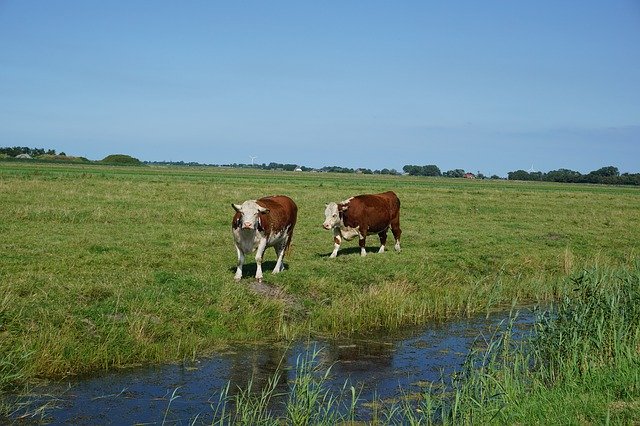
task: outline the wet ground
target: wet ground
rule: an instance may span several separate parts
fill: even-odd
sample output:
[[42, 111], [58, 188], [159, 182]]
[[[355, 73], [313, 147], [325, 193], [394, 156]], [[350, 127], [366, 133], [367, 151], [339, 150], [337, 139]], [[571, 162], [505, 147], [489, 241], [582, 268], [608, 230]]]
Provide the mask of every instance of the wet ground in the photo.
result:
[[[253, 390], [265, 386], [277, 370], [284, 371], [277, 384], [278, 392], [286, 392], [295, 377], [295, 368], [299, 359], [314, 350], [320, 352], [316, 358], [322, 372], [331, 367], [328, 385], [337, 392], [342, 389], [346, 381], [360, 392], [358, 417], [365, 419], [370, 416], [368, 401], [379, 399], [387, 400], [414, 393], [459, 369], [472, 345], [482, 346], [491, 336], [498, 325], [509, 316], [505, 313], [433, 324], [387, 335], [372, 335], [349, 339], [296, 342], [289, 345], [245, 346], [188, 364], [156, 366], [117, 371], [85, 378], [71, 378], [39, 390], [23, 401], [24, 406], [12, 419], [22, 424], [35, 423], [84, 425], [173, 424], [211, 424], [221, 390], [230, 382], [230, 394], [237, 392], [238, 387], [245, 388], [249, 380], [253, 380]], [[516, 326], [525, 333], [533, 321], [533, 313], [528, 309], [521, 309]]]

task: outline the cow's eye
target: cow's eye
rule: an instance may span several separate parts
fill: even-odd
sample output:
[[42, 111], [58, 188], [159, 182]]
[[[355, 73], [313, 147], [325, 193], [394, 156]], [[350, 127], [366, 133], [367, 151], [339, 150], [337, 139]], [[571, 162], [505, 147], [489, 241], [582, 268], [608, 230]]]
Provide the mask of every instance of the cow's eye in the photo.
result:
[[333, 214], [333, 217], [337, 217], [337, 214]]

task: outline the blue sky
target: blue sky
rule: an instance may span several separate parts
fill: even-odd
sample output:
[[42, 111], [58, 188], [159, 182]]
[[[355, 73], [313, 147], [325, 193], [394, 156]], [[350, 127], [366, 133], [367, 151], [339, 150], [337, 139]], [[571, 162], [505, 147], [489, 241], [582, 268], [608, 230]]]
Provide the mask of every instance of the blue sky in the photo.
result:
[[0, 0], [0, 146], [44, 147], [96, 160], [117, 152], [148, 160], [195, 161], [205, 163], [249, 163], [254, 155], [259, 163], [294, 163], [313, 167], [334, 166], [401, 169], [404, 164], [436, 164], [444, 171], [456, 168], [504, 176], [508, 171], [532, 168], [544, 171], [565, 168], [586, 172], [612, 164], [624, 172], [640, 172], [640, 1], [434, 1], [227, 2], [205, 1], [60, 1]]

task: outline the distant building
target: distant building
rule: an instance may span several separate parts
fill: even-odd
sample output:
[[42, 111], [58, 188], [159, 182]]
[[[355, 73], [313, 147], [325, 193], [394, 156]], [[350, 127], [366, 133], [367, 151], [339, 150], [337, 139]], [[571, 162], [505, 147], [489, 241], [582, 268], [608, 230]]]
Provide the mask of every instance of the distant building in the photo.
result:
[[23, 153], [24, 154], [20, 154], [15, 157], [15, 158], [22, 159], [32, 159], [32, 158], [29, 154]]
[[298, 166], [293, 170], [297, 172], [301, 172], [303, 171], [301, 167], [299, 166]]
[[476, 176], [472, 173], [468, 172], [466, 173], [465, 173], [463, 177], [467, 179], [476, 179]]

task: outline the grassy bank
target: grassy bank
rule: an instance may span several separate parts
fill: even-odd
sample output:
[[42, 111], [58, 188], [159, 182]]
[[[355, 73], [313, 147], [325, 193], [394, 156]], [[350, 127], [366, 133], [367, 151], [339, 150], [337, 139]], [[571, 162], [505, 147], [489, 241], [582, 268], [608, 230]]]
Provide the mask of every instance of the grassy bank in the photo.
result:
[[264, 388], [261, 393], [251, 393], [251, 384], [231, 398], [227, 388], [218, 395], [213, 424], [258, 424], [269, 425], [292, 424], [335, 424], [361, 421], [357, 414], [361, 404], [368, 403], [373, 407], [373, 417], [365, 421], [372, 424], [451, 425], [470, 424], [635, 424], [640, 417], [640, 263], [628, 270], [602, 268], [581, 273], [568, 282], [573, 289], [551, 311], [542, 313], [536, 322], [534, 333], [522, 340], [514, 339], [512, 323], [498, 330], [485, 348], [476, 349], [469, 354], [463, 369], [451, 377], [430, 385], [419, 395], [407, 395], [402, 401], [358, 401], [358, 391], [347, 383], [341, 393], [329, 391], [325, 381], [330, 370], [323, 372], [317, 368], [313, 354], [298, 364], [296, 377], [285, 397], [276, 395], [274, 386]]
[[[235, 170], [212, 168], [114, 167], [90, 165], [49, 165], [0, 162], [0, 384], [37, 377], [53, 377], [134, 364], [191, 358], [234, 340], [289, 338], [306, 332], [338, 334], [383, 327], [392, 328], [439, 318], [500, 308], [514, 300], [551, 300], [568, 290], [562, 278], [589, 265], [616, 266], [632, 264], [640, 247], [639, 189], [635, 188], [490, 181]], [[274, 291], [266, 295], [253, 290], [251, 277], [232, 282], [236, 260], [230, 231], [231, 203], [276, 193], [290, 195], [299, 205], [298, 220], [284, 274], [264, 276]], [[322, 227], [324, 204], [356, 194], [394, 189], [402, 201], [403, 252], [377, 255], [377, 237], [368, 238], [369, 256], [360, 259], [354, 242], [344, 244], [337, 259], [327, 258], [332, 248], [331, 236]], [[271, 248], [265, 257], [267, 271], [276, 261]], [[250, 275], [256, 268], [250, 257], [244, 274]]]

